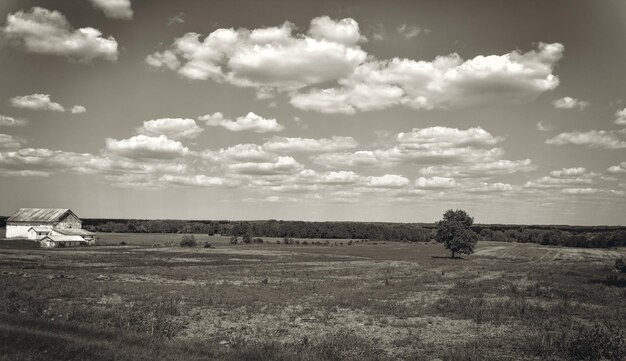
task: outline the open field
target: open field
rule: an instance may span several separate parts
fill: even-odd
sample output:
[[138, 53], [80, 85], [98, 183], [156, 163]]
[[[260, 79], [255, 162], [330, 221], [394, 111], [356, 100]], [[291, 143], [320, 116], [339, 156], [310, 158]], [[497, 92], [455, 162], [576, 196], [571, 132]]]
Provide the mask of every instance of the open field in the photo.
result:
[[516, 360], [623, 359], [626, 324], [626, 282], [617, 278], [611, 268], [615, 258], [626, 256], [626, 249], [583, 249], [548, 247], [531, 244], [480, 242], [476, 254], [460, 260], [450, 260], [440, 244], [358, 242], [350, 246], [278, 245], [274, 244], [226, 245], [227, 239], [208, 239], [216, 248], [151, 247], [153, 242], [169, 245], [168, 239], [179, 240], [181, 235], [165, 235], [163, 239], [132, 238], [136, 235], [110, 235], [102, 243], [117, 244], [124, 239], [135, 246], [115, 246], [51, 250], [0, 248], [0, 359], [53, 360], [84, 359], [107, 360], [222, 360], [398, 360]]

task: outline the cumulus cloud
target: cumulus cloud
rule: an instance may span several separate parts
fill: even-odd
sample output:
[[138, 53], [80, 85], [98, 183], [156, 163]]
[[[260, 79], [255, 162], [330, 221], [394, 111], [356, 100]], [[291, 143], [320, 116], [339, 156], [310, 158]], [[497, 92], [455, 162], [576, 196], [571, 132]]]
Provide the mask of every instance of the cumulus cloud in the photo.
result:
[[65, 108], [61, 104], [51, 101], [51, 96], [48, 94], [31, 94], [33, 95], [18, 96], [11, 98], [10, 102], [13, 107], [25, 109], [45, 111], [50, 111], [65, 112]]
[[518, 172], [528, 172], [536, 169], [529, 158], [524, 160], [500, 160], [482, 163], [454, 165], [438, 165], [426, 167], [419, 171], [424, 175], [431, 176], [436, 175], [448, 177], [489, 177], [499, 175], [512, 174]]
[[0, 134], [0, 149], [13, 149], [20, 148], [26, 141], [22, 138], [10, 135], [4, 134]]
[[93, 5], [103, 11], [106, 16], [110, 18], [117, 19], [124, 19], [128, 20], [132, 19], [133, 13], [130, 0], [89, 0]]
[[[313, 89], [304, 93], [295, 93], [291, 101], [292, 105], [307, 110], [314, 110], [329, 113], [353, 113], [359, 110], [381, 109], [396, 104], [404, 104], [417, 109], [454, 108], [495, 103], [522, 103], [532, 100], [542, 93], [556, 88], [559, 83], [558, 77], [552, 73], [557, 62], [561, 59], [564, 47], [558, 43], [549, 44], [539, 43], [538, 48], [522, 54], [516, 51], [501, 55], [478, 56], [465, 61], [457, 54], [436, 57], [432, 62], [397, 58], [389, 60], [373, 60], [360, 64], [349, 77], [339, 80], [341, 87], [318, 89]], [[359, 96], [363, 89], [377, 89], [382, 95], [379, 102], [374, 97], [365, 102]]]
[[284, 137], [275, 137], [264, 143], [263, 148], [271, 152], [282, 153], [308, 152], [312, 153], [325, 152], [333, 152], [356, 148], [358, 146], [358, 142], [353, 137], [339, 136], [333, 136], [330, 138], [322, 138], [318, 139], [308, 138], [302, 138], [298, 137], [294, 138]]
[[515, 188], [511, 184], [503, 183], [499, 182], [493, 183], [480, 182], [478, 186], [470, 188], [466, 191], [473, 193], [499, 193], [512, 191]]
[[287, 21], [280, 26], [249, 30], [242, 28], [237, 30], [220, 28], [203, 38], [198, 33], [188, 33], [175, 40], [171, 48], [166, 50], [177, 58], [178, 64], [173, 67], [173, 60], [167, 63], [156, 60], [163, 58], [162, 53], [153, 54], [146, 59], [150, 65], [160, 67], [165, 65], [187, 78], [199, 80], [211, 79], [222, 82], [226, 82], [239, 86], [293, 89], [334, 80], [348, 76], [353, 72], [354, 68], [365, 60], [367, 54], [355, 44], [361, 39], [357, 23], [351, 19], [333, 20], [327, 17], [320, 17], [312, 20], [308, 34], [292, 34], [295, 26]]
[[86, 107], [79, 105], [74, 105], [71, 109], [71, 113], [74, 114], [79, 114], [84, 113], [87, 111]]
[[586, 146], [590, 148], [621, 149], [626, 148], [626, 141], [619, 138], [613, 131], [595, 130], [589, 130], [591, 131], [582, 132], [578, 131], [561, 133], [550, 139], [546, 140], [546, 144], [555, 145], [566, 145], [568, 144]]
[[203, 155], [209, 159], [218, 162], [226, 161], [243, 162], [271, 162], [277, 159], [276, 155], [268, 152], [261, 146], [254, 144], [239, 144], [227, 148], [223, 148], [216, 152], [204, 152]]
[[9, 41], [22, 47], [28, 52], [61, 56], [81, 62], [89, 62], [97, 58], [101, 58], [111, 61], [116, 61], [118, 54], [118, 44], [112, 36], [105, 38], [99, 30], [89, 27], [74, 30], [62, 13], [34, 6], [29, 12], [21, 10], [7, 16], [6, 25], [1, 29], [2, 33]]
[[366, 178], [365, 186], [373, 188], [402, 188], [406, 186], [410, 183], [409, 179], [400, 175], [390, 174], [386, 174], [378, 177], [376, 176], [370, 176]]
[[501, 137], [495, 137], [488, 132], [479, 127], [470, 128], [465, 130], [454, 128], [436, 126], [428, 128], [415, 128], [410, 132], [402, 132], [397, 134], [396, 138], [400, 143], [420, 145], [435, 144], [440, 147], [452, 147], [478, 145], [493, 145], [505, 139]]
[[575, 109], [582, 110], [589, 106], [590, 103], [586, 101], [581, 100], [570, 97], [565, 97], [558, 99], [553, 102], [554, 107], [558, 109]]
[[415, 188], [426, 189], [439, 189], [454, 188], [458, 186], [454, 178], [444, 177], [440, 177], [437, 176], [429, 178], [421, 177], [415, 180]]
[[176, 140], [186, 138], [196, 138], [204, 129], [200, 128], [193, 119], [183, 118], [162, 118], [146, 121], [144, 121], [142, 127], [137, 128], [138, 133], [150, 136], [155, 136], [164, 135], [171, 139]]
[[583, 167], [576, 167], [572, 168], [563, 168], [560, 170], [551, 171], [550, 174], [553, 177], [562, 177], [579, 176], [584, 174], [587, 173], [587, 169]]
[[615, 115], [616, 119], [615, 119], [614, 123], [620, 125], [626, 125], [626, 108], [624, 108], [624, 109], [616, 111]]
[[543, 123], [545, 122], [540, 121], [536, 123], [536, 126], [537, 130], [544, 132], [550, 131], [553, 128], [548, 124]]
[[159, 181], [170, 184], [174, 185], [183, 186], [204, 187], [225, 186], [233, 186], [239, 184], [239, 182], [235, 180], [229, 179], [222, 177], [214, 177], [201, 174], [197, 175], [175, 175], [167, 174], [160, 177]]
[[229, 171], [240, 174], [253, 175], [267, 175], [290, 174], [295, 173], [305, 168], [293, 158], [288, 156], [281, 156], [272, 162], [248, 162], [229, 164], [227, 167]]
[[189, 153], [189, 149], [183, 146], [179, 141], [171, 140], [167, 136], [163, 135], [156, 137], [147, 136], [142, 134], [126, 139], [118, 140], [110, 138], [105, 139], [106, 149], [110, 152], [127, 158], [142, 159], [174, 159], [185, 155]]
[[231, 131], [237, 132], [242, 131], [251, 131], [257, 133], [277, 132], [281, 131], [285, 128], [278, 123], [276, 119], [266, 119], [250, 111], [246, 116], [239, 117], [235, 120], [225, 119], [222, 113], [218, 112], [216, 113], [202, 116], [197, 119], [205, 121], [207, 126], [220, 126]]
[[12, 127], [17, 126], [24, 126], [28, 123], [27, 120], [4, 115], [0, 115], [0, 126]]
[[601, 192], [602, 190], [595, 188], [566, 188], [561, 190], [561, 192], [565, 194], [578, 195], [595, 194]]
[[312, 157], [313, 162], [327, 168], [364, 168], [383, 165], [373, 151], [357, 151], [352, 153], [347, 152], [339, 153], [329, 153], [317, 155]]
[[626, 162], [621, 162], [620, 164], [613, 166], [610, 167], [606, 170], [610, 173], [622, 173], [620, 174], [626, 173]]
[[25, 148], [23, 149], [0, 152], [0, 169], [7, 172], [11, 172], [16, 176], [47, 176], [56, 171], [64, 171], [78, 164], [83, 164], [89, 161], [92, 155], [77, 153], [50, 150], [48, 149]]

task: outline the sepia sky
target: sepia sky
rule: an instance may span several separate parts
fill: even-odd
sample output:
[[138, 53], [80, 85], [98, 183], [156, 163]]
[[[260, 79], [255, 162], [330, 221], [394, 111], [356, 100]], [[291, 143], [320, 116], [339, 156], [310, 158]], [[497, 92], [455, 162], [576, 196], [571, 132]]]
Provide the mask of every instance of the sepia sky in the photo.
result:
[[446, 209], [464, 208], [480, 223], [626, 225], [626, 2], [619, 0], [595, 1], [334, 1], [52, 0], [3, 0], [0, 4], [0, 214], [8, 215], [21, 207], [69, 207], [82, 217], [216, 219], [260, 219], [428, 222], [438, 220]]

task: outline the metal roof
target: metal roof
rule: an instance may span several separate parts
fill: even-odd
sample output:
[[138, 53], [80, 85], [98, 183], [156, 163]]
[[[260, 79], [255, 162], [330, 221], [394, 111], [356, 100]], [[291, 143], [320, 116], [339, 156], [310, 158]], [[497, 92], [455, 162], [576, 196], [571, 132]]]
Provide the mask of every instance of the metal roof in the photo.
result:
[[48, 223], [57, 222], [64, 218], [64, 217], [68, 212], [74, 214], [68, 209], [56, 209], [34, 208], [21, 208], [8, 218], [6, 222], [37, 222]]
[[65, 242], [69, 241], [78, 242], [87, 242], [82, 237], [78, 236], [71, 236], [57, 235], [54, 235], [50, 236], [46, 236], [38, 241], [42, 241], [48, 239], [54, 242]]
[[32, 229], [36, 231], [34, 232], [50, 232], [52, 231], [51, 228], [47, 227], [38, 226], [34, 226], [29, 229], [29, 232], [31, 228]]
[[53, 232], [63, 235], [72, 236], [76, 235], [77, 236], [95, 236], [95, 233], [85, 230], [77, 228], [53, 228]]

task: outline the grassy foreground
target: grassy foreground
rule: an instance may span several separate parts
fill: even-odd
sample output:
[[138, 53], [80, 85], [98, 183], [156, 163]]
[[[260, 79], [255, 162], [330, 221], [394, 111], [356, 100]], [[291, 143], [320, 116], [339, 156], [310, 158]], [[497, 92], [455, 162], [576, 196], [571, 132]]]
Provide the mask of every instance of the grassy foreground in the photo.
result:
[[[626, 282], [610, 269], [614, 259], [626, 255], [626, 249], [604, 250], [560, 248], [514, 243], [481, 242], [475, 255], [459, 260], [450, 260], [441, 245], [361, 242], [340, 246], [283, 245], [271, 244], [229, 245], [214, 241], [214, 248], [181, 249], [160, 241], [163, 247], [152, 247], [154, 239], [129, 241], [133, 246], [107, 246], [56, 250], [18, 249], [16, 245], [0, 247], [0, 360], [456, 360], [519, 360], [624, 359], [626, 320]], [[124, 236], [115, 236], [108, 244], [118, 244]]]

